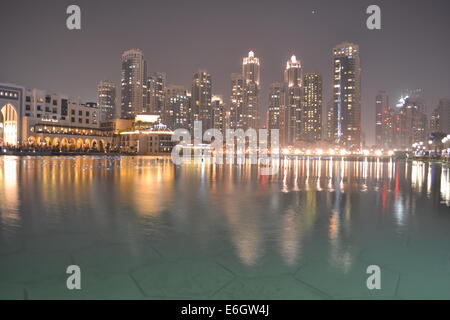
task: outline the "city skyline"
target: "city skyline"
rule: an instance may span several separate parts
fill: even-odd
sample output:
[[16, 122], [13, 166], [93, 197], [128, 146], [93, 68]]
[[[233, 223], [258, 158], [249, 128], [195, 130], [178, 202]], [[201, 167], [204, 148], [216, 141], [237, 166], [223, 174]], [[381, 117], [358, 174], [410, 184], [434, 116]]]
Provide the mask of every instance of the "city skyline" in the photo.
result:
[[[379, 1], [383, 18], [382, 31], [370, 31], [365, 26], [367, 1], [345, 1], [345, 5], [324, 1], [305, 1], [283, 8], [283, 3], [273, 4], [267, 2], [227, 3], [207, 4], [203, 6], [205, 17], [187, 24], [182, 12], [197, 16], [186, 4], [173, 2], [153, 8], [149, 4], [137, 1], [125, 10], [124, 4], [108, 4], [105, 13], [111, 19], [97, 19], [106, 5], [92, 5], [85, 1], [78, 2], [84, 14], [81, 32], [71, 32], [57, 19], [46, 19], [47, 15], [54, 17], [60, 12], [63, 22], [66, 3], [36, 4], [37, 17], [30, 16], [34, 12], [21, 1], [7, 4], [8, 15], [2, 20], [5, 25], [12, 24], [19, 16], [30, 21], [27, 27], [18, 26], [13, 34], [1, 31], [2, 38], [13, 45], [4, 48], [1, 64], [2, 74], [0, 81], [15, 83], [81, 97], [86, 101], [95, 101], [97, 82], [103, 79], [109, 79], [119, 85], [120, 78], [118, 57], [127, 49], [138, 47], [147, 55], [149, 72], [166, 72], [168, 83], [190, 87], [193, 72], [200, 68], [208, 70], [214, 81], [214, 94], [221, 94], [228, 103], [230, 89], [230, 72], [239, 71], [240, 58], [252, 49], [261, 58], [261, 116], [265, 117], [268, 106], [269, 87], [271, 83], [283, 81], [282, 67], [293, 53], [301, 60], [306, 72], [319, 72], [323, 78], [323, 99], [325, 107], [331, 97], [331, 70], [330, 51], [337, 44], [347, 41], [359, 44], [361, 52], [362, 77], [362, 122], [368, 144], [375, 143], [375, 121], [374, 98], [379, 90], [386, 91], [392, 103], [398, 99], [404, 89], [422, 88], [427, 104], [428, 117], [442, 98], [448, 98], [450, 76], [445, 72], [448, 62], [445, 54], [450, 48], [444, 39], [449, 22], [444, 13], [449, 5], [447, 1], [435, 1], [432, 6], [413, 1], [391, 3]], [[266, 22], [272, 16], [281, 15], [287, 15], [279, 27]], [[226, 20], [231, 11], [237, 23], [246, 27], [237, 32], [237, 26]], [[31, 56], [23, 46], [26, 42], [38, 46]], [[116, 22], [121, 19], [131, 27], [123, 31]], [[203, 29], [210, 16], [219, 23]], [[51, 53], [64, 52], [63, 58], [53, 59]], [[247, 23], [244, 18], [252, 8], [255, 12]], [[194, 31], [203, 36], [194, 38], [187, 35]], [[47, 33], [41, 44], [32, 39], [40, 38]], [[131, 33], [137, 25], [148, 26]], [[433, 60], [425, 59], [433, 51]], [[432, 32], [436, 37], [425, 37]], [[414, 24], [401, 22], [414, 20]], [[222, 28], [226, 21], [229, 28]], [[144, 19], [146, 11], [150, 19]], [[429, 18], [434, 24], [426, 24]], [[13, 47], [22, 53], [16, 54]], [[17, 69], [19, 62], [23, 67]]]

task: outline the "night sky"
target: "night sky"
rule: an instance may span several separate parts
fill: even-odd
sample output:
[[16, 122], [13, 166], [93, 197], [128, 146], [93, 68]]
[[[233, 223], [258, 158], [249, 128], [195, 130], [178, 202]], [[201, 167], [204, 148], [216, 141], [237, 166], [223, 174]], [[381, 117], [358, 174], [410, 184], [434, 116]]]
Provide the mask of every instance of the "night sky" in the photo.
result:
[[[393, 104], [403, 89], [423, 88], [429, 112], [435, 108], [440, 98], [450, 98], [450, 0], [400, 0], [378, 1], [355, 0], [239, 1], [230, 0], [214, 1], [181, 0], [139, 1], [135, 0], [119, 1], [91, 0], [87, 1], [43, 0], [38, 1], [2, 0], [0, 12], [0, 82], [15, 83], [81, 98], [86, 101], [96, 101], [96, 87], [99, 80], [110, 79], [119, 84], [122, 51], [131, 48], [141, 48], [144, 52], [149, 71], [167, 72], [168, 83], [190, 86], [192, 73], [199, 68], [205, 68], [212, 74], [214, 94], [222, 94], [227, 100], [230, 93], [230, 73], [240, 71], [242, 57], [252, 50], [261, 58], [262, 108], [266, 110], [269, 83], [281, 81], [285, 61], [294, 53], [300, 59], [305, 71], [318, 71], [324, 76], [324, 105], [331, 99], [332, 47], [344, 41], [360, 44], [362, 71], [363, 126], [368, 143], [373, 143], [375, 94], [381, 89], [387, 91]], [[366, 7], [376, 3], [382, 8], [382, 31], [371, 31], [366, 28]], [[66, 7], [71, 4], [80, 5], [82, 12], [82, 31], [69, 31], [66, 27]]]

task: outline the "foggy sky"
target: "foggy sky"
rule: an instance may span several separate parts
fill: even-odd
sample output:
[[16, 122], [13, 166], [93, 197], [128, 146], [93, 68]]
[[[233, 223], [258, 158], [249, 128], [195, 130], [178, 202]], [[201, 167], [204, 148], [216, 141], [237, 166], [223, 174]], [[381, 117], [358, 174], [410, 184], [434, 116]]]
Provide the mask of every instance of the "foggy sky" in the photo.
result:
[[[2, 0], [0, 12], [0, 82], [8, 82], [64, 94], [88, 101], [96, 101], [96, 89], [98, 81], [109, 78], [119, 84], [122, 52], [133, 47], [144, 50], [149, 72], [166, 72], [169, 84], [190, 86], [193, 72], [200, 68], [208, 70], [212, 75], [213, 93], [223, 95], [227, 102], [230, 94], [230, 73], [240, 72], [242, 58], [252, 49], [261, 60], [262, 106], [265, 116], [269, 84], [281, 80], [287, 58], [294, 54], [299, 58], [306, 72], [317, 71], [324, 77], [324, 106], [331, 99], [332, 47], [344, 41], [358, 43], [361, 49], [363, 129], [368, 143], [373, 143], [375, 96], [378, 90], [387, 90], [393, 105], [403, 89], [423, 88], [429, 112], [435, 108], [440, 98], [450, 98], [450, 17], [450, 0], [391, 0], [387, 1], [347, 0], [247, 1], [221, 0], [110, 1], [98, 0], [42, 0], [38, 1]], [[382, 8], [382, 31], [371, 31], [366, 28], [366, 7], [376, 3]], [[80, 5], [82, 13], [82, 31], [71, 31], [66, 28], [66, 7], [71, 4]]]

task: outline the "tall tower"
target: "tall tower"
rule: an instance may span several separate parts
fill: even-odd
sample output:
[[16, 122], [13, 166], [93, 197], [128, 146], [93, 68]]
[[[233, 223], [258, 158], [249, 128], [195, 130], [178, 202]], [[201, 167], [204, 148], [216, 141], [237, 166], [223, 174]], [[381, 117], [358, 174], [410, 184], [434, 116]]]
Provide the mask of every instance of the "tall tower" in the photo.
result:
[[116, 91], [116, 84], [112, 82], [108, 81], [100, 81], [98, 85], [98, 91], [97, 89], [98, 99], [98, 104], [101, 112], [100, 117], [100, 121], [107, 121], [113, 119], [115, 116], [117, 111], [116, 108], [116, 100], [117, 96]]
[[250, 51], [247, 57], [243, 57], [242, 69], [242, 73], [245, 89], [244, 87], [243, 116], [243, 129], [247, 129], [251, 128], [255, 129], [259, 129], [259, 105], [260, 83], [260, 62], [259, 58], [255, 57], [254, 52]]
[[147, 106], [147, 110], [150, 114], [154, 114], [161, 115], [164, 105], [164, 98], [166, 83], [166, 77], [165, 73], [154, 73], [147, 77], [147, 98], [146, 102]]
[[162, 116], [163, 123], [173, 130], [178, 129], [187, 129], [189, 125], [189, 96], [187, 91], [185, 87], [181, 86], [176, 86], [172, 85], [167, 87], [164, 94], [164, 106]]
[[304, 75], [303, 86], [303, 95], [301, 125], [302, 139], [311, 142], [316, 142], [322, 139], [322, 78], [320, 74], [316, 73], [308, 73]]
[[296, 141], [301, 140], [301, 127], [302, 117], [301, 106], [302, 84], [302, 73], [301, 64], [294, 54], [286, 63], [286, 68], [284, 72], [284, 92], [283, 103], [284, 111], [282, 116], [283, 130], [281, 143], [285, 145], [294, 145]]
[[192, 126], [194, 121], [202, 121], [202, 127], [203, 131], [212, 128], [211, 117], [212, 117], [211, 112], [212, 87], [211, 76], [206, 70], [199, 70], [193, 74], [192, 89], [192, 101], [191, 112]]
[[361, 94], [360, 75], [361, 71], [360, 64], [360, 57], [359, 46], [351, 43], [344, 43], [337, 46], [333, 49], [333, 76], [334, 121], [336, 121], [334, 139], [337, 143], [350, 148], [359, 148], [361, 140]]
[[231, 76], [231, 85], [230, 108], [230, 114], [229, 125], [231, 129], [238, 129], [243, 128], [244, 120], [244, 112], [243, 114], [244, 106], [244, 97], [245, 85], [243, 76], [239, 73], [233, 73]]
[[145, 97], [147, 93], [145, 88], [146, 86], [146, 64], [142, 50], [136, 49], [132, 49], [124, 52], [122, 55], [122, 67], [121, 90], [121, 118], [130, 119], [134, 119], [135, 115], [146, 111]]
[[269, 91], [269, 101], [268, 120], [268, 124], [267, 126], [269, 130], [274, 129], [280, 129], [280, 113], [282, 109], [281, 101], [282, 103], [283, 85], [280, 83], [271, 83]]
[[220, 130], [224, 133], [226, 119], [225, 118], [225, 109], [222, 96], [217, 95], [212, 97], [212, 106], [211, 111], [212, 109], [212, 117], [211, 121], [212, 125], [212, 128]]
[[393, 140], [393, 130], [392, 115], [392, 111], [389, 105], [389, 99], [385, 91], [379, 91], [376, 97], [375, 105], [376, 119], [375, 127], [376, 139], [376, 145], [379, 147], [383, 147], [387, 148], [392, 146]]

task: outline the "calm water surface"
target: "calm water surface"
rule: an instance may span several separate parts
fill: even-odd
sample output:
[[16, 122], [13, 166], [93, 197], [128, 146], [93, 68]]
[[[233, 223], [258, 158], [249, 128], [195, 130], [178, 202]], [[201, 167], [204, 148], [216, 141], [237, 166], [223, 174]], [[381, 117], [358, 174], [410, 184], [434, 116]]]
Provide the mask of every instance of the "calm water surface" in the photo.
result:
[[[111, 299], [341, 299], [354, 298], [373, 299], [450, 298], [450, 169], [444, 165], [396, 161], [380, 162], [306, 159], [284, 162], [276, 176], [260, 176], [257, 166], [190, 164], [177, 167], [168, 160], [145, 157], [11, 157], [0, 157], [0, 299]], [[69, 291], [66, 287], [66, 267], [73, 264], [80, 265], [82, 272], [82, 291]], [[382, 290], [369, 291], [366, 286], [368, 265], [377, 265], [381, 268]]]

